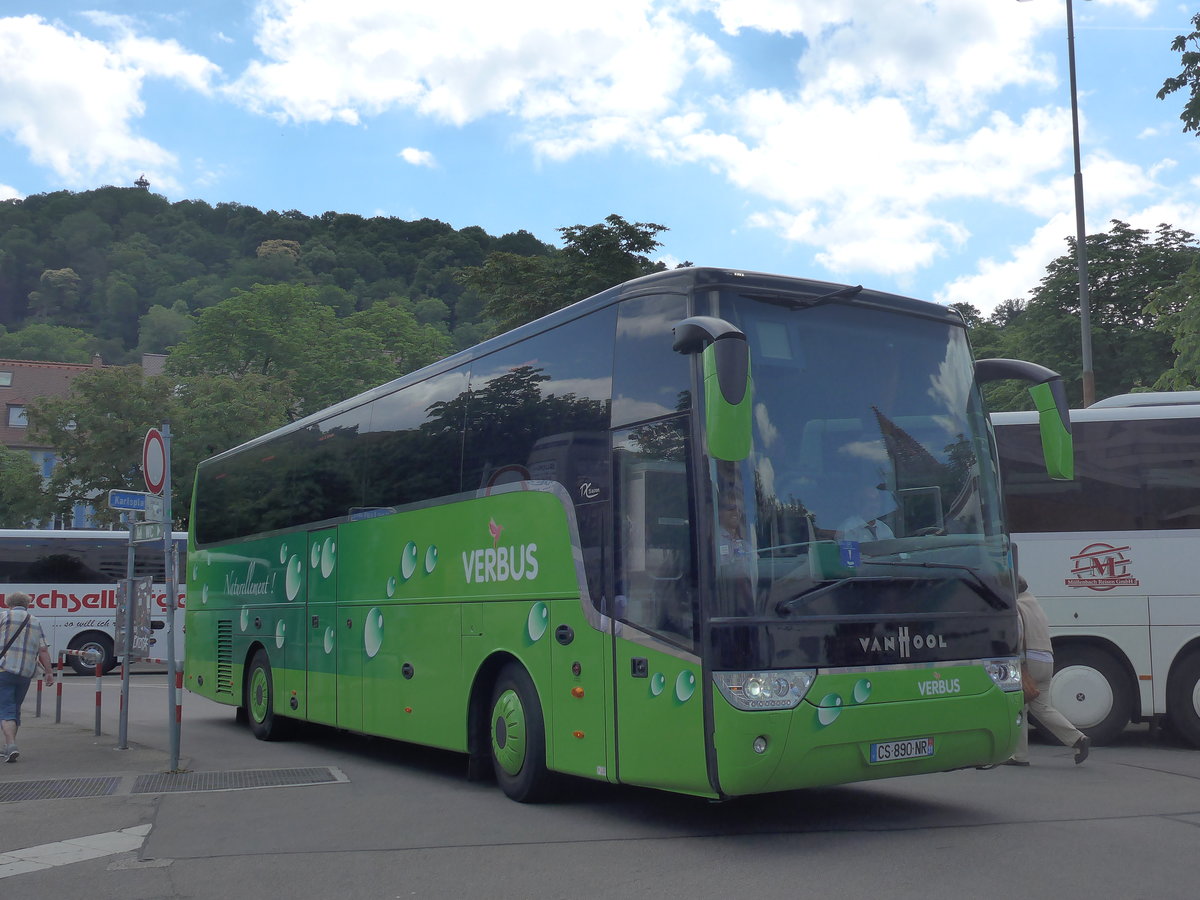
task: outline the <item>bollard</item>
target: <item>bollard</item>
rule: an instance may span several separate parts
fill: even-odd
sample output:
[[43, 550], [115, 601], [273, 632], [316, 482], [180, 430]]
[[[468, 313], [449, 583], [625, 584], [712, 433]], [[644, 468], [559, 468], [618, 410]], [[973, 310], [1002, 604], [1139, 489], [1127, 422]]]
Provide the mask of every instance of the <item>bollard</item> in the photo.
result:
[[59, 724], [61, 720], [63, 680], [62, 676], [63, 672], [65, 656], [65, 652], [60, 652], [58, 660], [58, 674], [56, 696], [56, 704], [55, 723]]
[[44, 684], [43, 677], [39, 675], [37, 680], [35, 712], [35, 718], [40, 718], [42, 713], [42, 696]]
[[95, 735], [99, 736], [101, 732], [102, 679], [103, 671], [103, 661], [96, 663], [95, 667], [96, 683], [95, 710]]
[[176, 676], [175, 681], [176, 685], [177, 697], [175, 712], [175, 721], [177, 728], [181, 725], [182, 718], [183, 676], [183, 669], [179, 668], [176, 672]]

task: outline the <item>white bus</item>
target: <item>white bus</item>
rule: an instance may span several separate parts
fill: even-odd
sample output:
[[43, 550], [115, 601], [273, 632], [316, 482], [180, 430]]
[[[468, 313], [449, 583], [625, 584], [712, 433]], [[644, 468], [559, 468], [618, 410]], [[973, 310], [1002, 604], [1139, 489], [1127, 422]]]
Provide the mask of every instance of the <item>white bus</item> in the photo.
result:
[[1183, 736], [1200, 747], [1200, 578], [1191, 565], [1200, 566], [1200, 391], [1175, 394], [1134, 394], [1111, 398], [1071, 414], [1075, 452], [1075, 480], [1050, 481], [1042, 461], [1036, 412], [1000, 413], [992, 415], [1000, 456], [1003, 488], [1020, 570], [1043, 605], [1051, 624], [1056, 673], [1051, 688], [1051, 703], [1098, 744], [1113, 740], [1131, 722], [1169, 720]]
[[[103, 655], [103, 671], [108, 672], [117, 663], [114, 642], [117, 582], [127, 576], [128, 531], [0, 529], [0, 602], [11, 592], [23, 591], [32, 597], [30, 609], [43, 624], [53, 660], [63, 650], [99, 650]], [[150, 575], [154, 578], [155, 607], [152, 614], [151, 656], [166, 659], [166, 573], [161, 542], [136, 544], [134, 576]], [[179, 562], [177, 576], [179, 607], [184, 603], [186, 533], [174, 532]], [[95, 675], [95, 669], [78, 655], [67, 656], [68, 663], [80, 674]], [[176, 659], [183, 659], [182, 613], [176, 619]]]

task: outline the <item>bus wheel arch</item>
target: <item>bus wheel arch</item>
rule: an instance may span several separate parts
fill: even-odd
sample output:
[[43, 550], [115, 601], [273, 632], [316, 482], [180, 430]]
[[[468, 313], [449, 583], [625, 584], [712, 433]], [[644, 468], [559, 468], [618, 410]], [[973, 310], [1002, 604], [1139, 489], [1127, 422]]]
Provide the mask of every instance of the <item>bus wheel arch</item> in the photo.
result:
[[1128, 662], [1119, 649], [1107, 642], [1071, 639], [1054, 643], [1055, 672], [1051, 685], [1051, 704], [1078, 728], [1089, 736], [1094, 744], [1103, 745], [1114, 741], [1140, 711], [1135, 679]]
[[[101, 671], [104, 675], [116, 666], [113, 638], [103, 631], [85, 631], [73, 637], [68, 646], [70, 650], [83, 652], [89, 649], [96, 649], [102, 653]], [[95, 667], [88, 665], [77, 655], [69, 655], [66, 660], [79, 675], [90, 676], [95, 676]]]
[[244, 673], [242, 699], [248, 725], [256, 738], [265, 741], [276, 741], [285, 737], [287, 719], [274, 712], [275, 689], [273, 674], [267, 650], [260, 644], [254, 644], [248, 652]]
[[[500, 654], [490, 659], [477, 677], [472, 699], [477, 730], [471, 755], [478, 753], [481, 736], [496, 781], [508, 797], [518, 802], [537, 802], [546, 798], [552, 786], [552, 779], [547, 764], [547, 738], [542, 704], [533, 681], [523, 664], [507, 654]], [[485, 698], [480, 717], [477, 697]]]
[[1196, 640], [1179, 652], [1170, 669], [1167, 687], [1167, 714], [1171, 724], [1181, 735], [1195, 746], [1200, 747], [1200, 640]]

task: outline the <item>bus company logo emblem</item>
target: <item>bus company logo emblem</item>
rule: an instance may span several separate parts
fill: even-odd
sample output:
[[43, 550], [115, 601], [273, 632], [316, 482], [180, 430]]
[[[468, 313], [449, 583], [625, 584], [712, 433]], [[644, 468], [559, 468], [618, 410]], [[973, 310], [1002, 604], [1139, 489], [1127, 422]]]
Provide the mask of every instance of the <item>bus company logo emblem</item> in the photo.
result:
[[959, 678], [942, 678], [939, 672], [934, 671], [931, 679], [918, 682], [918, 691], [921, 696], [941, 696], [960, 693], [961, 689], [961, 683]]
[[900, 626], [895, 636], [887, 635], [880, 637], [859, 637], [859, 642], [864, 652], [897, 652], [901, 659], [909, 658], [913, 649], [922, 649], [947, 648], [945, 636], [938, 634], [921, 634], [911, 635], [910, 630], [907, 626]]
[[1069, 587], [1090, 589], [1096, 591], [1108, 591], [1120, 586], [1138, 586], [1140, 581], [1130, 573], [1131, 559], [1124, 553], [1131, 548], [1127, 546], [1114, 546], [1100, 541], [1084, 547], [1080, 553], [1071, 557], [1073, 577], [1065, 579], [1065, 585]]
[[579, 491], [581, 498], [588, 500], [592, 500], [598, 497], [601, 489], [590, 482], [585, 482], [579, 485]]

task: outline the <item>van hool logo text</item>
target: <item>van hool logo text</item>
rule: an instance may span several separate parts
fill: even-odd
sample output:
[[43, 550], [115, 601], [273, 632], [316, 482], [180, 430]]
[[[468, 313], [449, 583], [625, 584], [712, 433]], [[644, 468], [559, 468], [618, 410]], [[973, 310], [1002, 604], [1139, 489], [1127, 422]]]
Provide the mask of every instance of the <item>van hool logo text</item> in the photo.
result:
[[896, 635], [886, 635], [882, 637], [862, 637], [858, 639], [864, 652], [898, 652], [900, 658], [906, 658], [910, 656], [913, 649], [925, 649], [944, 648], [948, 646], [943, 635], [937, 634], [921, 634], [911, 635], [909, 627], [899, 627]]
[[1119, 586], [1139, 586], [1139, 580], [1130, 573], [1131, 559], [1124, 554], [1130, 546], [1115, 546], [1101, 542], [1088, 545], [1078, 554], [1071, 557], [1072, 573], [1075, 577], [1066, 579], [1064, 584], [1069, 587], [1083, 587], [1097, 591], [1107, 591]]
[[261, 578], [256, 580], [256, 570], [260, 565], [256, 562], [251, 562], [248, 567], [245, 578], [241, 580], [237, 579], [233, 573], [227, 573], [225, 580], [225, 594], [232, 596], [264, 596], [273, 594], [276, 577], [276, 573], [264, 572]]

